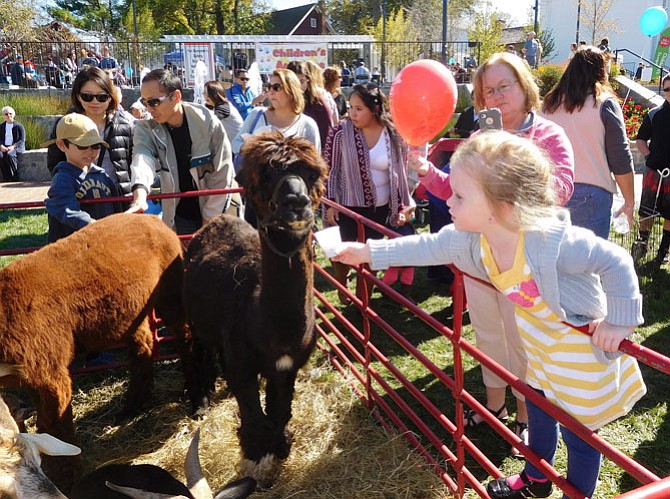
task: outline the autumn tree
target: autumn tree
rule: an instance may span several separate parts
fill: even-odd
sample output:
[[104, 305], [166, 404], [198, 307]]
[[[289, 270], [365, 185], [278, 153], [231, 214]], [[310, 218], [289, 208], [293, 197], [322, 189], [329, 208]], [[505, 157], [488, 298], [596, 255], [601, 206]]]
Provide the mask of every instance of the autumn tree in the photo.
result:
[[122, 22], [124, 5], [121, 4], [119, 0], [55, 0], [55, 5], [48, 9], [49, 13], [55, 20], [63, 22], [80, 29], [88, 31], [94, 31], [111, 35], [117, 33], [120, 29]]
[[[269, 20], [267, 12], [271, 9], [267, 0], [136, 0], [139, 37], [148, 36], [151, 40], [158, 34], [254, 34], [266, 32]], [[128, 38], [133, 31], [128, 23], [132, 23], [132, 0], [55, 0], [56, 5], [48, 10], [53, 18], [82, 29], [102, 32], [121, 38]]]
[[611, 33], [620, 33], [619, 24], [618, 19], [608, 19], [608, 14], [614, 3], [614, 0], [577, 0], [577, 4], [580, 12], [579, 17], [580, 25], [584, 27], [590, 36], [580, 38], [589, 40], [590, 44], [597, 45], [602, 38], [610, 36]]
[[[374, 30], [377, 23], [382, 17], [382, 8], [384, 0], [332, 0], [327, 3], [327, 13], [336, 32], [341, 34], [350, 35], [371, 34]], [[409, 10], [412, 4], [412, 0], [386, 0], [387, 22], [390, 13], [394, 13], [401, 9]]]
[[17, 41], [34, 38], [33, 23], [37, 15], [33, 2], [26, 0], [0, 0], [0, 32], [3, 39]]
[[471, 19], [471, 27], [468, 31], [468, 39], [479, 42], [480, 44], [479, 60], [483, 61], [489, 58], [493, 54], [501, 50], [501, 40], [503, 25], [500, 21], [501, 17], [501, 13], [495, 10], [487, 10], [482, 12], [478, 12], [473, 15]]

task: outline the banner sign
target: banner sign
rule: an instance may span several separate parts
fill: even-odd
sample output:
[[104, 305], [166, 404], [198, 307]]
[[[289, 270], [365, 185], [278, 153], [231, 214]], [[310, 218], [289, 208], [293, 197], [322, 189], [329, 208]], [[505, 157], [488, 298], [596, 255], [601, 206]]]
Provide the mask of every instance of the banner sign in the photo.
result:
[[[670, 49], [670, 27], [664, 30], [659, 36], [659, 41], [654, 55], [653, 62], [657, 65], [665, 68], [666, 63]], [[653, 67], [652, 74], [652, 80], [660, 76], [660, 71], [657, 67]]]
[[328, 64], [328, 53], [327, 44], [323, 43], [298, 43], [294, 42], [274, 43], [262, 43], [260, 42], [256, 44], [256, 60], [260, 73], [269, 73], [276, 69], [285, 69], [290, 61], [297, 60], [304, 61], [311, 60], [317, 64], [324, 70]]
[[212, 43], [193, 43], [189, 42], [184, 44], [185, 58], [186, 84], [187, 87], [193, 87], [195, 84], [195, 68], [198, 61], [203, 61], [207, 67], [208, 71], [208, 76], [207, 81], [216, 79], [215, 72], [213, 45]]

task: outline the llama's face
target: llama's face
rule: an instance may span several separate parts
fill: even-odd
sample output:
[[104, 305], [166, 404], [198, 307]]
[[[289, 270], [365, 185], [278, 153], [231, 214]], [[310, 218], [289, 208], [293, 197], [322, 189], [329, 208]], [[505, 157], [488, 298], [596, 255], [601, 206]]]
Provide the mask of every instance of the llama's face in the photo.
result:
[[324, 161], [310, 142], [301, 138], [285, 138], [278, 132], [269, 132], [250, 138], [243, 148], [244, 162], [237, 178], [254, 207], [261, 227], [301, 238], [312, 229], [315, 217], [315, 212], [325, 191], [325, 184], [327, 168]]

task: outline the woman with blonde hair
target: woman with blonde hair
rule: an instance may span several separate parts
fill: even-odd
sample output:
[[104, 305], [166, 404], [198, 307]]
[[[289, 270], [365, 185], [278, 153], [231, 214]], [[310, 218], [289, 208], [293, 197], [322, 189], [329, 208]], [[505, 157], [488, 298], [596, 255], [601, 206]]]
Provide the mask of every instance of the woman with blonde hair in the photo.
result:
[[247, 135], [252, 135], [271, 130], [277, 130], [286, 136], [301, 136], [312, 142], [320, 152], [321, 144], [318, 127], [313, 119], [303, 113], [305, 105], [303, 95], [298, 78], [293, 72], [285, 69], [276, 69], [271, 75], [263, 95], [270, 103], [270, 107], [257, 106], [251, 110], [242, 127], [232, 143], [233, 152], [238, 153]]
[[[264, 101], [270, 101], [269, 107], [257, 106], [251, 109], [238, 134], [232, 142], [232, 149], [234, 154], [238, 155], [236, 162], [236, 171], [239, 164], [239, 153], [246, 137], [268, 131], [275, 130], [279, 131], [285, 136], [298, 136], [303, 137], [313, 143], [317, 150], [321, 152], [321, 143], [318, 126], [314, 120], [302, 112], [305, 106], [303, 95], [298, 78], [292, 71], [284, 69], [277, 69], [272, 72], [268, 83], [262, 96]], [[256, 218], [250, 204], [246, 204], [245, 219], [251, 224], [256, 226]]]
[[318, 126], [320, 135], [321, 144], [325, 144], [326, 139], [333, 122], [332, 110], [325, 97], [325, 90], [318, 86], [318, 82], [322, 78], [320, 70], [316, 76], [311, 74], [307, 63], [303, 61], [290, 61], [287, 68], [295, 73], [299, 81], [304, 97], [305, 105], [304, 114], [314, 119]]

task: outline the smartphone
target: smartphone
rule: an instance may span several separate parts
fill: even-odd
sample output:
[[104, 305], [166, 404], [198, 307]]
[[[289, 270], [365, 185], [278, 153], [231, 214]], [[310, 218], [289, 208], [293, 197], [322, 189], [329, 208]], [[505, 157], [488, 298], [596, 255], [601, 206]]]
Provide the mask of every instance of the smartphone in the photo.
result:
[[485, 109], [479, 112], [479, 127], [482, 131], [491, 130], [502, 130], [502, 119], [500, 110], [496, 108], [489, 109]]

